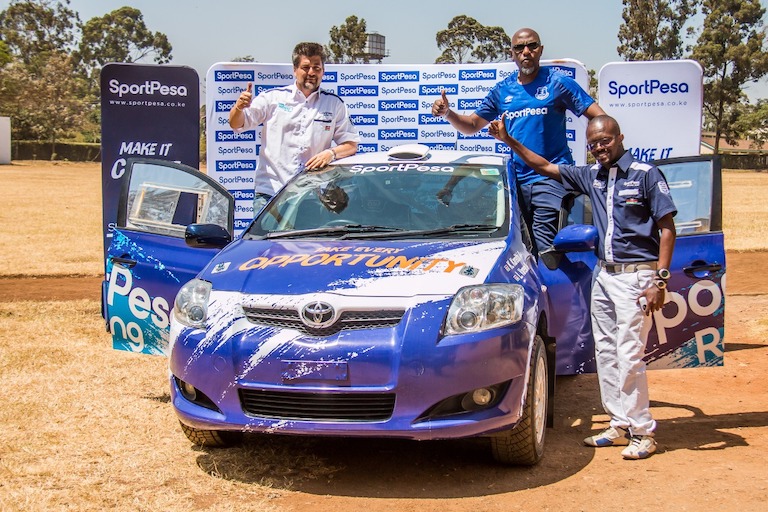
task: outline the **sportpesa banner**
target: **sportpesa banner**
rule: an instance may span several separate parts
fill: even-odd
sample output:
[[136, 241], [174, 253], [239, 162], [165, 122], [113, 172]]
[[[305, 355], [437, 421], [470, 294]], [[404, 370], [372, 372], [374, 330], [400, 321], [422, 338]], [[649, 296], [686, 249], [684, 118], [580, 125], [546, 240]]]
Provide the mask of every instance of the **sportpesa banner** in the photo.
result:
[[599, 102], [603, 109], [618, 120], [625, 136], [624, 145], [636, 158], [646, 161], [677, 157], [698, 155], [700, 151], [703, 93], [703, 75], [701, 66], [694, 60], [618, 62], [606, 64], [599, 72]]
[[[434, 149], [451, 149], [508, 154], [510, 149], [489, 136], [486, 128], [477, 134], [468, 136], [459, 133], [445, 120], [431, 115], [431, 106], [445, 88], [453, 110], [467, 114], [474, 112], [492, 87], [516, 69], [515, 63], [449, 65], [327, 65], [321, 87], [338, 95], [344, 100], [361, 138], [359, 152], [386, 151], [396, 145], [406, 143], [422, 143]], [[240, 232], [252, 218], [253, 178], [260, 150], [261, 127], [235, 135], [228, 125], [228, 112], [248, 83], [253, 83], [254, 95], [271, 88], [288, 84], [294, 81], [292, 65], [286, 64], [233, 63], [217, 63], [210, 68], [206, 77], [207, 147], [207, 172], [235, 196], [235, 231]], [[569, 116], [566, 124], [569, 143], [576, 163], [584, 163], [586, 158], [585, 135], [586, 119]], [[577, 81], [584, 89], [588, 90], [588, 74], [584, 65], [574, 59], [542, 61], [542, 65], [554, 67]]]
[[102, 189], [104, 249], [105, 253], [111, 242], [113, 229], [117, 220], [117, 202], [120, 194], [127, 158], [134, 156], [140, 156], [180, 162], [195, 168], [199, 168], [199, 104], [199, 77], [196, 71], [190, 67], [126, 64], [111, 63], [104, 66], [100, 74], [102, 129]]

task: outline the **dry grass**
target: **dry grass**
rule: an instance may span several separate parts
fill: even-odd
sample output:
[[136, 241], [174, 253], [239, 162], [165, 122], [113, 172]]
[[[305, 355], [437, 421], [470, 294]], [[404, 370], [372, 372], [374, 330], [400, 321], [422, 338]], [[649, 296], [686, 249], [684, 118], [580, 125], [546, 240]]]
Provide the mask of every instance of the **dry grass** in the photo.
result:
[[0, 511], [61, 510], [174, 511], [278, 511], [269, 501], [283, 494], [295, 484], [310, 480], [330, 478], [337, 469], [315, 455], [294, 452], [301, 443], [297, 441], [260, 446], [258, 437], [230, 450], [209, 450], [194, 448], [184, 437], [169, 403], [166, 359], [113, 351], [103, 328], [97, 301], [86, 300], [56, 303], [0, 302], [0, 380], [5, 394], [0, 412], [3, 434], [0, 438]]
[[101, 188], [101, 168], [99, 163], [55, 163], [16, 162], [12, 165], [0, 165], [0, 190], [4, 199], [0, 211], [0, 276], [98, 275], [103, 272], [103, 262]]
[[737, 251], [752, 251], [768, 249], [768, 172], [745, 172], [729, 171], [723, 173], [723, 219], [725, 240], [727, 249]]

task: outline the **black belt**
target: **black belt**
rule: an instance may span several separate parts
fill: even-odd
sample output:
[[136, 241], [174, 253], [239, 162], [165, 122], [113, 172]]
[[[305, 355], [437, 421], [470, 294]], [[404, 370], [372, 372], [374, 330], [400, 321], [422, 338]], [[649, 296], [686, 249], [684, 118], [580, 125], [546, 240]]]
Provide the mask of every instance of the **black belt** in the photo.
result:
[[610, 263], [600, 260], [599, 263], [600, 267], [611, 273], [631, 273], [643, 270], [657, 270], [657, 261], [627, 263]]

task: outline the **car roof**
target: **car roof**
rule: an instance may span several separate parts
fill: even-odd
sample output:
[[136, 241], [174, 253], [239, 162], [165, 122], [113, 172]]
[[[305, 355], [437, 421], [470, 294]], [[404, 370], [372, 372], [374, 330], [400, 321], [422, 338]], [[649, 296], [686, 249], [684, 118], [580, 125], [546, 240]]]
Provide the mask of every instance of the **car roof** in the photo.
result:
[[431, 150], [427, 146], [419, 144], [406, 144], [408, 145], [396, 146], [386, 152], [382, 151], [378, 152], [360, 153], [335, 161], [332, 165], [344, 165], [390, 163], [422, 163], [426, 165], [445, 164], [506, 165], [507, 156], [497, 154], [455, 150]]

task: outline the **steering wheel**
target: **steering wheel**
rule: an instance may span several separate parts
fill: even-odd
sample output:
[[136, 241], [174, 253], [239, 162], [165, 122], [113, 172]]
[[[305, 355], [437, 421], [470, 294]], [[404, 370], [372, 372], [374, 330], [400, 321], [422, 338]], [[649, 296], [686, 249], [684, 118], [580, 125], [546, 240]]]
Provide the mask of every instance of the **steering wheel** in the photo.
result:
[[334, 226], [353, 225], [357, 225], [361, 223], [345, 219], [335, 219], [324, 224], [327, 226]]

